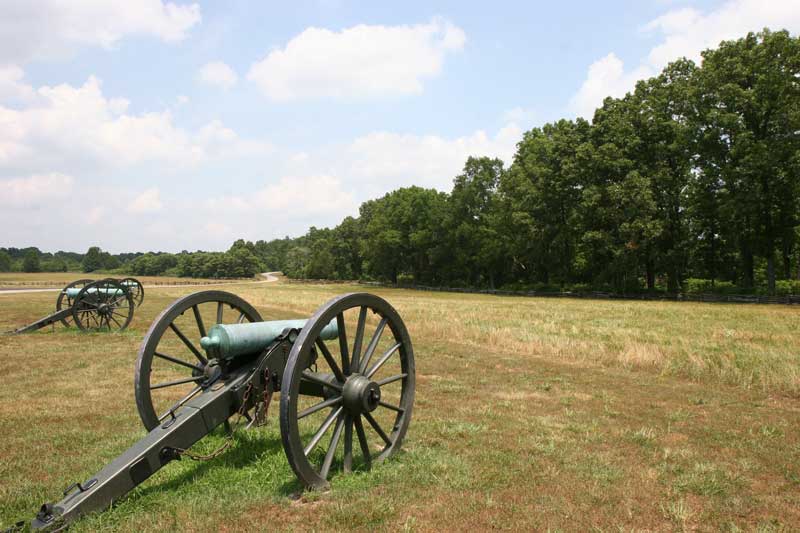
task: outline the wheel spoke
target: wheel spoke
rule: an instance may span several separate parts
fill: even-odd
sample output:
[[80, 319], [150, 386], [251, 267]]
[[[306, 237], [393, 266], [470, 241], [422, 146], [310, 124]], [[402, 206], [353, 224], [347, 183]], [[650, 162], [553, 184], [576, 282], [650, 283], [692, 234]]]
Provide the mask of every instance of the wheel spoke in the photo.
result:
[[223, 302], [218, 302], [217, 306], [216, 317], [216, 323], [218, 324], [222, 324], [223, 318], [224, 307], [223, 306]]
[[386, 362], [398, 349], [401, 345], [401, 343], [397, 343], [389, 349], [365, 374], [366, 378], [371, 378]]
[[308, 370], [304, 370], [302, 374], [302, 378], [325, 387], [329, 387], [334, 389], [338, 391], [342, 391], [342, 386], [336, 383], [324, 380]]
[[384, 317], [380, 321], [372, 338], [364, 354], [363, 360], [360, 366], [360, 371], [363, 373], [367, 366], [380, 340], [383, 331], [387, 323], [387, 319]]
[[[117, 327], [121, 328], [122, 327], [121, 323], [117, 321], [114, 317], [113, 313], [109, 315], [109, 321], [112, 320], [114, 321], [117, 326]], [[109, 323], [109, 328], [110, 326], [110, 321]]]
[[360, 416], [356, 416], [354, 419], [357, 434], [360, 446], [364, 460], [368, 467], [371, 465], [371, 456], [366, 435], [364, 430], [362, 421]]
[[169, 387], [176, 386], [182, 384], [193, 382], [201, 381], [206, 378], [203, 376], [194, 376], [196, 377], [185, 378], [173, 381], [160, 383], [155, 385], [150, 386], [150, 390], [152, 390]]
[[190, 350], [195, 356], [203, 365], [207, 364], [207, 360], [197, 349], [193, 344], [181, 331], [173, 322], [169, 324], [170, 329], [178, 336], [181, 340]]
[[384, 441], [387, 445], [391, 445], [391, 441], [375, 419], [374, 419], [370, 413], [365, 412], [364, 416], [376, 432]]
[[340, 404], [342, 401], [341, 395], [336, 397], [327, 399], [313, 406], [298, 413], [297, 418], [298, 420], [310, 415], [322, 409]]
[[198, 305], [194, 305], [192, 308], [195, 319], [198, 327], [199, 333], [201, 337], [206, 337], [207, 335], [203, 320], [199, 310]]
[[381, 406], [397, 412], [402, 414], [405, 410], [403, 408], [389, 404], [381, 400], [377, 404]]
[[408, 373], [403, 373], [397, 375], [388, 377], [376, 382], [378, 386], [383, 386], [407, 377]]
[[338, 333], [338, 338], [342, 362], [342, 369], [345, 375], [350, 375], [350, 362], [348, 350], [348, 345], [345, 324], [343, 313], [339, 313], [336, 318]]
[[359, 361], [362, 347], [367, 313], [367, 307], [361, 305], [354, 342], [351, 364], [352, 368], [356, 371], [360, 368]]
[[304, 453], [306, 457], [310, 454], [317, 445], [323, 436], [325, 432], [329, 429], [333, 422], [344, 409], [340, 406], [329, 414], [323, 422], [309, 443], [304, 449]]
[[189, 368], [193, 370], [197, 370], [202, 372], [202, 368], [196, 365], [194, 365], [178, 358], [165, 354], [156, 351], [154, 354], [155, 356], [160, 358], [182, 366]]
[[353, 422], [352, 417], [349, 413], [345, 413], [345, 428], [344, 447], [343, 468], [344, 472], [348, 473], [352, 471], [352, 464], [353, 456], [352, 452], [353, 436]]
[[343, 415], [338, 415], [336, 424], [329, 446], [324, 459], [320, 473], [321, 477], [327, 479], [333, 459], [341, 437], [343, 427], [344, 417]]
[[347, 381], [332, 355], [322, 339], [317, 337], [316, 341], [316, 345], [322, 353], [329, 366], [336, 377], [340, 382]]
[[237, 323], [241, 324], [242, 323], [243, 323], [246, 318], [245, 313], [241, 311], [240, 315], [237, 320]]
[[174, 412], [188, 401], [202, 389], [203, 387], [197, 386], [189, 393], [177, 402], [169, 409], [162, 415], [158, 418], [159, 422], [160, 422], [168, 416], [170, 412]]

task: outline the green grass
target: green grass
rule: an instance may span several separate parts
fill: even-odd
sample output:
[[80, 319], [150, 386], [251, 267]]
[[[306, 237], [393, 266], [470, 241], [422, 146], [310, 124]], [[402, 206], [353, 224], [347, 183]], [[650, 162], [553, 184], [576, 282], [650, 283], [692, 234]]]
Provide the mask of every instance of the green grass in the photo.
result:
[[[369, 531], [514, 530], [789, 531], [800, 529], [800, 366], [799, 309], [771, 306], [512, 298], [379, 289], [405, 319], [414, 344], [417, 368], [417, 402], [402, 454], [368, 472], [336, 476], [328, 493], [303, 493], [283, 454], [277, 422], [277, 402], [273, 402], [269, 426], [239, 434], [235, 446], [217, 459], [203, 463], [186, 460], [170, 464], [110, 510], [78, 521], [73, 531]], [[132, 380], [137, 347], [153, 318], [175, 298], [198, 288], [150, 289], [129, 330], [121, 334], [82, 334], [59, 327], [24, 336], [0, 337], [0, 436], [0, 526], [31, 516], [42, 502], [56, 500], [65, 486], [88, 477], [144, 434], [134, 406]], [[307, 316], [333, 294], [362, 288], [337, 285], [241, 284], [229, 288], [255, 305], [266, 319]], [[53, 307], [53, 294], [0, 295], [0, 331], [37, 319]], [[200, 441], [199, 451], [211, 451], [223, 441], [218, 433]]]

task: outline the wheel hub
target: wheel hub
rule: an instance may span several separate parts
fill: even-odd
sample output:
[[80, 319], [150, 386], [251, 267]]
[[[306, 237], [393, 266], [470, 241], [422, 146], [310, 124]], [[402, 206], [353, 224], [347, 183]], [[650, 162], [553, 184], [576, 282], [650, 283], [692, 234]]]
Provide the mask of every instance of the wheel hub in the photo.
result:
[[373, 381], [362, 375], [358, 374], [349, 377], [344, 385], [342, 394], [344, 406], [353, 414], [373, 411], [378, 407], [381, 397], [381, 393], [379, 385]]

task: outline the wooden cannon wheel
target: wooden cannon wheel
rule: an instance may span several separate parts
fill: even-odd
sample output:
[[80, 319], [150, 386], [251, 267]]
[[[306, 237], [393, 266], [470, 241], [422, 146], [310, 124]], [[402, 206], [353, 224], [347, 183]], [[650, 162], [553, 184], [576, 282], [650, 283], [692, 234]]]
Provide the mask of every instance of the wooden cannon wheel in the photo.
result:
[[[70, 283], [61, 290], [57, 299], [56, 306], [56, 311], [60, 311], [63, 309], [67, 309], [72, 307], [74, 303], [74, 299], [68, 295], [67, 290], [73, 288], [82, 288], [89, 284], [94, 282], [96, 280], [90, 279], [79, 279], [81, 280], [74, 281]], [[72, 324], [72, 316], [68, 316], [60, 320], [65, 327], [70, 327]]]
[[252, 306], [238, 296], [222, 291], [204, 291], [180, 298], [162, 312], [152, 324], [142, 342], [137, 359], [135, 373], [135, 396], [140, 417], [148, 432], [153, 429], [172, 412], [179, 409], [201, 391], [199, 384], [205, 379], [204, 371], [208, 361], [200, 345], [200, 339], [206, 336], [208, 327], [215, 324], [251, 322], [261, 322], [261, 316]]
[[120, 283], [131, 292], [131, 295], [137, 307], [141, 306], [143, 302], [144, 298], [144, 290], [143, 286], [139, 280], [135, 278], [131, 277], [120, 279]]
[[[414, 399], [415, 383], [414, 355], [408, 332], [399, 315], [391, 305], [380, 297], [363, 292], [336, 297], [318, 309], [301, 331], [289, 355], [284, 374], [280, 403], [280, 423], [283, 446], [290, 465], [302, 483], [309, 488], [325, 488], [332, 473], [338, 469], [346, 473], [353, 470], [370, 468], [371, 464], [385, 460], [399, 449], [409, 424]], [[339, 335], [333, 350], [319, 337], [323, 329], [334, 318], [337, 322]], [[326, 384], [326, 398], [302, 395], [301, 380]], [[347, 324], [356, 324], [351, 338]]]
[[129, 325], [133, 317], [134, 309], [134, 303], [129, 292], [117, 281], [111, 278], [93, 282], [84, 286], [74, 299], [72, 310], [72, 318], [75, 324], [83, 331], [99, 331], [103, 330], [112, 331], [122, 331]]

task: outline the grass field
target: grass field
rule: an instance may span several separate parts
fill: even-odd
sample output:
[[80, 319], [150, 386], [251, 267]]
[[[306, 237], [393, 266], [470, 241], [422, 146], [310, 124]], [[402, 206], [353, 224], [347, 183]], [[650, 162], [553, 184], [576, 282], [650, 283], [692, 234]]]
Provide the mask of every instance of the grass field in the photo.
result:
[[[413, 339], [417, 370], [417, 402], [403, 452], [371, 472], [333, 478], [329, 493], [302, 493], [281, 449], [275, 401], [268, 427], [240, 433], [232, 450], [205, 464], [186, 460], [169, 465], [109, 511], [78, 521], [73, 531], [258, 531], [291, 530], [481, 531], [491, 529], [573, 531], [798, 531], [800, 524], [800, 311], [797, 307], [521, 298], [378, 289], [400, 311]], [[153, 318], [175, 298], [198, 288], [152, 288], [128, 331], [120, 334], [82, 334], [59, 327], [24, 336], [0, 337], [0, 443], [0, 526], [31, 516], [42, 502], [57, 500], [66, 485], [86, 478], [144, 434], [133, 401], [133, 367], [139, 343]], [[238, 284], [227, 288], [254, 304], [266, 319], [306, 316], [331, 296], [363, 287], [273, 284]], [[0, 294], [0, 331], [37, 319], [53, 307], [53, 294]], [[216, 448], [223, 438], [213, 434], [196, 447], [206, 452]]]

